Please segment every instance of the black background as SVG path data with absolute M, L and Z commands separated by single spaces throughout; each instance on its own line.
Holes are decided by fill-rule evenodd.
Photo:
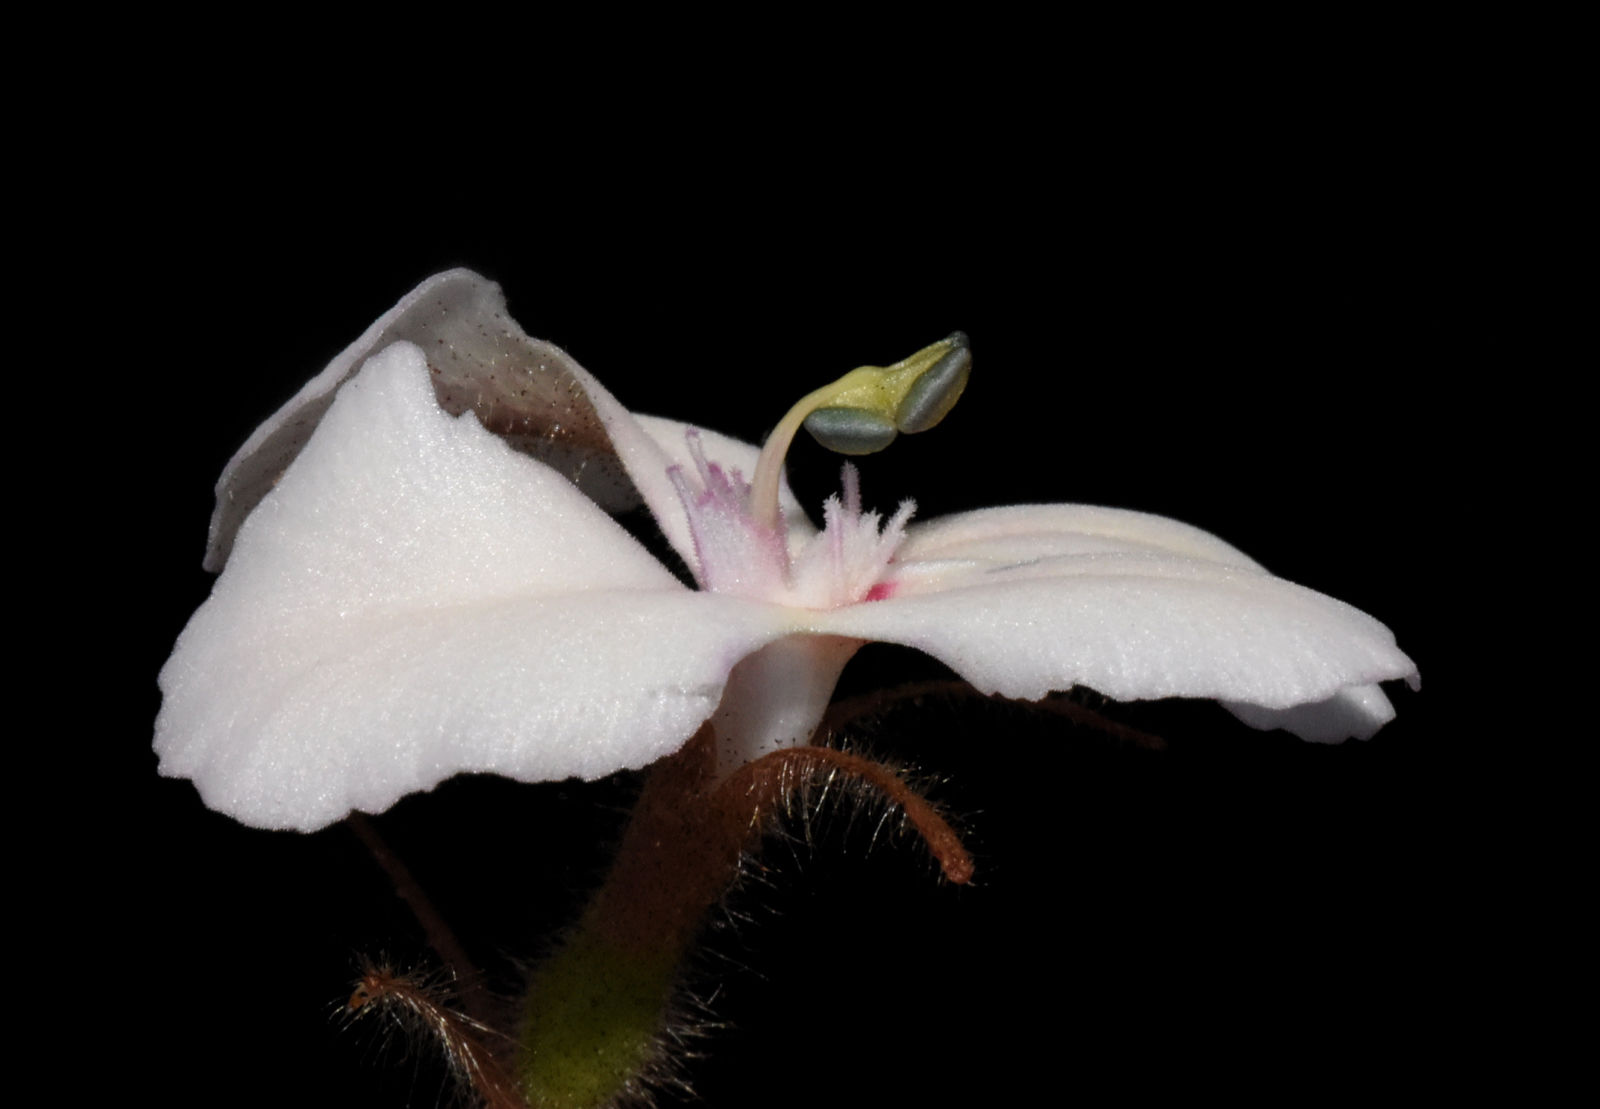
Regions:
M 933 792 L 966 827 L 980 867 L 971 887 L 943 885 L 914 843 L 886 844 L 827 810 L 813 843 L 770 843 L 767 879 L 736 892 L 731 908 L 750 921 L 711 936 L 692 982 L 726 1022 L 685 1070 L 708 1106 L 1033 1102 L 1072 1084 L 1143 1095 L 1361 1088 L 1393 1064 L 1413 1078 L 1432 1065 L 1415 1032 L 1454 988 L 1439 941 L 1449 878 L 1459 861 L 1440 746 L 1436 531 L 1454 494 L 1433 431 L 1432 382 L 1459 312 L 1442 290 L 1453 214 L 1429 149 L 1391 102 L 1310 95 L 1241 113 L 1229 97 L 1107 115 L 1078 103 L 993 133 L 989 117 L 956 114 L 912 135 L 886 110 L 883 143 L 843 149 L 825 132 L 694 137 L 664 120 L 600 158 L 539 131 L 464 165 L 405 145 L 341 162 L 204 160 L 151 211 L 122 213 L 137 232 L 103 280 L 141 306 L 111 356 L 139 382 L 122 403 L 136 430 L 132 466 L 102 478 L 130 495 L 121 539 L 96 550 L 119 588 L 110 640 L 116 695 L 72 710 L 99 719 L 109 800 L 98 806 L 85 959 L 118 979 L 116 1024 L 169 1104 L 432 1105 L 438 1073 L 422 1053 L 333 1021 L 363 952 L 426 965 L 424 942 L 355 838 L 339 826 L 311 836 L 253 831 L 205 810 L 187 782 L 158 779 L 148 741 L 158 666 L 210 583 L 199 567 L 214 477 L 252 428 L 419 279 L 464 264 L 500 281 L 522 326 L 565 347 L 629 406 L 757 439 L 801 392 L 858 364 L 890 362 L 959 326 L 972 336 L 977 366 L 966 397 L 945 425 L 862 464 L 865 500 L 883 509 L 915 496 L 921 519 L 992 504 L 1079 500 L 1159 512 L 1216 532 L 1282 575 L 1351 602 L 1389 624 L 1432 686 L 1394 694 L 1400 717 L 1371 742 L 1327 749 L 1249 730 L 1212 705 L 1107 706 L 1107 715 L 1162 733 L 1170 749 L 1151 753 L 1027 709 L 956 701 L 910 705 L 859 730 L 870 749 L 942 779 Z M 376 820 L 499 983 L 510 984 L 602 873 L 631 782 L 520 784 L 460 779 Z M 939 671 L 906 652 L 870 647 L 845 676 L 851 691 Z M 833 486 L 837 464 L 807 442 L 790 458 L 793 483 L 813 508 Z

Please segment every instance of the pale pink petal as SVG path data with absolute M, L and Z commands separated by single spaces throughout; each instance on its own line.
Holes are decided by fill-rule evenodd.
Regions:
M 1249 723 L 1280 726 L 1317 740 L 1371 735 L 1386 710 L 1365 688 L 1385 679 L 1414 678 L 1416 671 L 1386 627 L 1347 604 L 1267 574 L 1235 549 L 1186 525 L 1141 514 L 1069 505 L 984 511 L 913 529 L 893 570 L 891 598 L 817 616 L 815 631 L 908 644 L 939 658 L 981 690 L 1029 700 L 1079 684 L 1121 701 L 1176 696 L 1225 700 Z M 1337 697 L 1323 712 L 1302 708 Z
M 309 443 L 240 530 L 230 564 L 184 632 L 160 677 L 164 698 L 155 744 L 163 774 L 193 778 L 207 804 L 253 825 L 311 830 L 358 808 L 372 812 L 458 772 L 484 770 L 527 780 L 599 775 L 648 763 L 678 747 L 717 708 L 728 673 L 739 660 L 785 632 L 781 610 L 687 590 L 594 504 L 552 470 L 515 452 L 468 417 L 450 417 L 434 401 L 421 351 L 403 343 L 384 351 L 341 391 Z
M 1169 518 L 1128 510 L 1084 505 L 1054 504 L 999 507 L 958 514 L 910 526 L 899 560 L 910 563 L 944 560 L 971 560 L 987 566 L 1008 565 L 1042 557 L 1108 552 L 1153 552 L 1197 558 L 1225 565 L 1258 567 L 1254 560 L 1210 533 Z

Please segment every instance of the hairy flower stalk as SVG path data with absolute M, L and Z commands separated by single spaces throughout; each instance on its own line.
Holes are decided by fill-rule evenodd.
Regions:
M 533 1109 L 601 1109 L 643 1094 L 648 1084 L 669 1077 L 674 1064 L 670 1049 L 671 1008 L 682 965 L 711 908 L 719 902 L 738 876 L 741 858 L 754 847 L 771 820 L 789 807 L 789 798 L 818 777 L 844 776 L 876 791 L 898 808 L 935 856 L 948 880 L 962 884 L 972 876 L 972 862 L 957 836 L 936 810 L 885 766 L 827 747 L 797 747 L 770 754 L 720 779 L 709 725 L 680 752 L 653 768 L 634 809 L 609 875 L 561 946 L 534 972 L 519 1033 L 518 1083 Z

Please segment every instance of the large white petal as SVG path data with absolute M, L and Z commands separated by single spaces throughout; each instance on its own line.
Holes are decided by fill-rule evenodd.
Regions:
M 218 481 L 205 567 L 216 572 L 226 563 L 236 530 L 312 436 L 339 387 L 372 355 L 398 341 L 414 342 L 427 356 L 439 405 L 452 414 L 473 410 L 480 422 L 516 448 L 557 468 L 610 511 L 638 504 L 637 494 L 616 462 L 609 432 L 587 397 L 594 380 L 559 348 L 526 335 L 506 314 L 500 287 L 469 271 L 457 269 L 426 279 L 380 318 L 252 434 L 227 465 Z
M 251 435 L 226 466 L 218 482 L 205 567 L 216 572 L 226 564 L 236 530 L 316 431 L 336 391 L 373 354 L 399 340 L 415 344 L 427 357 L 439 404 L 453 414 L 472 410 L 483 424 L 519 450 L 554 466 L 609 511 L 633 506 L 641 496 L 674 549 L 693 568 L 696 557 L 686 515 L 666 471 L 671 464 L 690 465 L 682 437 L 687 424 L 634 415 L 562 349 L 527 335 L 509 315 L 500 286 L 467 269 L 455 269 L 427 278 L 374 323 Z M 759 448 L 708 431 L 702 441 L 708 459 L 752 476 Z M 799 534 L 814 531 L 786 484 L 779 490 L 784 512 Z
M 163 774 L 193 778 L 207 804 L 254 825 L 311 830 L 358 808 L 373 812 L 460 771 L 490 770 L 526 780 L 598 775 L 648 763 L 680 745 L 717 708 L 728 673 L 739 660 L 784 631 L 782 610 L 687 590 L 603 512 L 552 470 L 508 448 L 469 417 L 449 417 L 435 402 L 422 352 L 401 343 L 373 359 L 339 394 L 304 450 L 241 528 L 228 567 L 181 637 L 161 676 L 164 700 L 155 738 Z
M 1229 545 L 1186 525 L 1141 514 L 1075 506 L 1043 506 L 975 513 L 925 526 L 909 538 L 896 564 L 894 597 L 817 616 L 816 631 L 910 644 L 944 661 L 982 691 L 1030 700 L 1078 684 L 1123 701 L 1177 696 L 1220 699 L 1255 726 L 1283 727 L 1314 740 L 1370 735 L 1386 719 L 1387 701 L 1372 683 L 1416 676 L 1415 668 L 1382 624 L 1344 603 L 1268 574 Z

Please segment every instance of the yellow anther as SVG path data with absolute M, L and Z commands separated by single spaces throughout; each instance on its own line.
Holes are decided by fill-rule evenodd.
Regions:
M 915 433 L 936 425 L 956 402 L 965 386 L 971 363 L 970 346 L 964 333 L 957 332 L 888 367 L 858 367 L 834 382 L 805 395 L 781 420 L 763 447 L 752 482 L 752 516 L 774 528 L 778 527 L 778 474 L 794 435 L 804 423 L 825 447 L 846 454 L 871 453 L 888 445 L 898 432 Z
M 958 332 L 947 338 L 923 348 L 910 356 L 888 367 L 863 366 L 852 371 L 818 392 L 827 394 L 826 399 L 814 407 L 843 407 L 869 410 L 892 419 L 907 395 L 920 378 L 937 363 L 951 353 L 969 349 L 965 335 Z

